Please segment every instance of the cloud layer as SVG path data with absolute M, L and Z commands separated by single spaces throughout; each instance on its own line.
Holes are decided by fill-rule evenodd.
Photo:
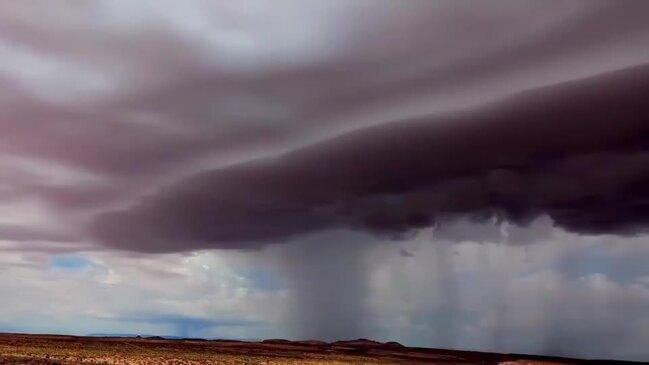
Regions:
M 383 195 L 393 193 L 401 198 L 429 189 L 428 197 L 468 189 L 456 184 L 457 176 L 484 187 L 473 178 L 490 173 L 490 180 L 537 179 L 520 170 L 542 157 L 526 155 L 547 147 L 548 159 L 583 166 L 568 159 L 624 160 L 623 165 L 642 164 L 641 145 L 630 156 L 634 141 L 622 134 L 643 116 L 614 108 L 616 103 L 638 103 L 631 89 L 644 87 L 641 65 L 649 61 L 642 46 L 649 37 L 643 2 L 511 2 L 477 6 L 471 2 L 415 1 L 397 6 L 391 2 L 283 2 L 271 5 L 263 1 L 234 5 L 227 2 L 147 3 L 119 5 L 101 1 L 84 7 L 61 1 L 53 13 L 27 3 L 1 7 L 0 48 L 0 106 L 4 112 L 0 122 L 0 205 L 21 218 L 2 222 L 51 232 L 53 226 L 74 241 L 92 241 L 140 251 L 172 251 L 197 247 L 259 246 L 259 242 L 328 227 L 382 226 L 389 232 L 429 224 L 440 208 L 438 201 L 387 214 Z M 240 182 L 248 173 L 251 178 L 272 179 L 274 185 L 299 186 L 303 196 L 282 196 L 282 187 L 270 186 L 266 195 L 251 180 L 236 189 L 240 195 L 253 188 L 262 200 L 277 192 L 279 212 L 244 230 L 228 234 L 225 224 L 247 224 L 250 219 L 210 209 L 209 214 L 218 214 L 218 230 L 193 232 L 163 207 L 180 203 L 192 185 L 215 191 Z M 112 231 L 116 208 L 134 216 L 142 224 L 119 237 Z M 613 74 L 580 86 L 560 84 L 636 66 L 638 75 Z M 588 222 L 569 222 L 575 215 L 569 212 L 552 214 L 563 225 L 582 230 L 597 230 Z M 602 109 L 585 116 L 583 132 L 577 119 L 566 121 L 571 113 L 583 113 L 589 102 Z M 128 239 L 141 233 L 160 237 L 160 248 Z M 598 142 L 596 133 L 615 128 L 616 142 Z M 598 111 L 621 121 L 602 128 Z M 495 203 L 515 218 L 517 208 L 504 201 Z M 520 209 L 550 210 L 536 202 L 524 202 Z M 455 172 L 441 165 L 450 163 L 449 153 L 460 160 Z M 232 195 L 228 204 L 243 205 L 250 198 Z M 463 134 L 465 146 L 451 144 L 455 133 Z M 629 215 L 640 207 L 621 207 L 618 201 L 615 208 Z M 608 88 L 612 90 L 588 95 L 587 88 Z M 157 213 L 163 221 L 159 230 L 151 226 Z M 88 222 L 103 220 L 90 230 L 100 234 L 88 235 Z M 198 217 L 202 208 L 188 209 L 188 217 Z M 290 225 L 298 210 L 309 214 Z M 562 109 L 560 117 L 539 106 Z M 537 131 L 554 140 L 531 139 Z M 330 206 L 351 195 L 347 206 Z M 501 154 L 498 133 L 507 140 Z M 160 213 L 143 212 L 158 203 Z M 590 145 L 573 144 L 582 135 Z M 470 162 L 472 155 L 493 159 Z M 555 84 L 547 91 L 525 91 Z M 638 192 L 629 197 L 607 196 L 614 200 L 635 198 Z M 218 180 L 219 187 L 206 187 L 210 180 Z M 485 141 L 474 141 L 480 133 L 487 133 Z M 561 97 L 572 98 L 577 98 L 575 107 Z M 500 199 L 520 199 L 507 192 Z M 363 179 L 376 179 L 371 188 Z M 312 212 L 324 204 L 324 212 Z M 549 130 L 560 123 L 562 130 Z M 377 170 L 385 163 L 385 174 Z
M 121 248 L 148 251 L 180 250 L 187 245 L 199 247 L 248 247 L 249 243 L 278 242 L 302 233 L 339 228 L 395 233 L 434 225 L 436 221 L 454 214 L 486 219 L 493 217 L 522 224 L 540 215 L 547 214 L 559 225 L 578 232 L 631 234 L 644 230 L 649 218 L 649 191 L 645 188 L 649 174 L 649 124 L 645 96 L 649 91 L 649 67 L 642 66 L 584 80 L 580 80 L 525 93 L 472 110 L 435 117 L 391 123 L 360 130 L 276 157 L 238 164 L 200 174 L 147 198 L 129 210 L 99 215 L 93 230 L 104 242 Z

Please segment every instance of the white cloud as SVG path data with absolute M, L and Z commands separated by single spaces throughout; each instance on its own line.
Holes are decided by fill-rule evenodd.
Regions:
M 2 276 L 13 280 L 0 280 L 0 293 L 5 303 L 0 311 L 3 320 L 0 324 L 24 331 L 60 331 L 78 334 L 109 332 L 120 333 L 143 333 L 149 330 L 156 334 L 177 335 L 176 321 L 204 321 L 209 324 L 190 335 L 230 337 L 239 334 L 247 338 L 263 333 L 268 324 L 278 320 L 276 310 L 284 300 L 284 293 L 257 290 L 254 283 L 236 273 L 238 268 L 233 262 L 228 263 L 218 253 L 203 253 L 189 257 L 180 254 L 133 257 L 103 252 L 89 252 L 85 254 L 91 266 L 70 270 L 58 270 L 52 267 L 49 255 L 43 254 L 30 258 L 28 254 L 4 252 L 0 254 L 2 262 Z M 232 321 L 233 325 L 218 326 L 219 321 Z M 208 263 L 210 270 L 201 268 Z M 209 321 L 217 322 L 213 327 Z

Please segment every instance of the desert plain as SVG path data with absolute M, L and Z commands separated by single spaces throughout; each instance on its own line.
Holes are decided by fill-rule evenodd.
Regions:
M 461 364 L 501 364 L 506 365 L 561 364 L 628 363 L 600 360 L 585 360 L 514 354 L 508 354 L 406 347 L 396 342 L 383 343 L 364 339 L 332 342 L 312 341 L 265 340 L 260 342 L 228 340 L 180 339 L 167 339 L 159 337 L 89 337 L 54 335 L 7 334 L 0 334 L 0 364 L 32 364 L 36 365 L 81 364 L 132 364 L 137 365 L 152 364 L 176 364 L 180 365 L 217 364 L 229 365 L 240 364 Z

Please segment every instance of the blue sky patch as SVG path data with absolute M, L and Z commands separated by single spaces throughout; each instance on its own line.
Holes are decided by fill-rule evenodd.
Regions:
M 62 254 L 60 255 L 55 255 L 51 258 L 50 263 L 51 267 L 56 269 L 60 269 L 72 271 L 76 271 L 85 269 L 91 266 L 92 262 L 88 258 L 83 255 L 77 254 Z

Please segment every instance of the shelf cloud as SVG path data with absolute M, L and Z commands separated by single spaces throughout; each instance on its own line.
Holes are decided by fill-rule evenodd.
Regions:
M 297 235 L 327 229 L 351 229 L 399 235 L 413 229 L 430 227 L 440 220 L 455 216 L 487 220 L 493 217 L 522 225 L 541 215 L 548 215 L 557 225 L 579 233 L 609 233 L 627 235 L 643 231 L 649 221 L 649 191 L 645 188 L 649 174 L 649 126 L 645 96 L 649 90 L 649 66 L 641 66 L 526 92 L 470 110 L 432 117 L 389 123 L 362 129 L 272 158 L 261 159 L 200 173 L 143 199 L 132 208 L 98 215 L 92 229 L 100 240 L 118 248 L 156 252 L 182 250 L 188 245 L 198 248 L 235 248 L 285 240 Z

